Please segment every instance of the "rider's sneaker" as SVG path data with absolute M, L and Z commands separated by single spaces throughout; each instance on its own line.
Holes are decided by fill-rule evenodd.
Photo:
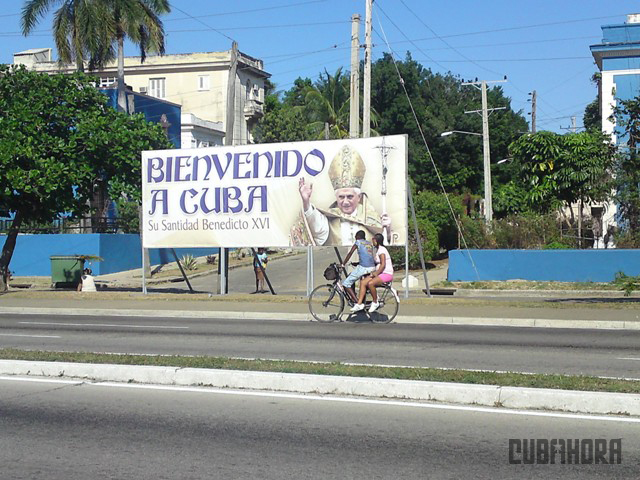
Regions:
M 379 308 L 380 304 L 376 302 L 371 302 L 369 310 L 369 313 L 373 313 L 374 312 Z
M 353 313 L 358 312 L 364 310 L 365 307 L 364 304 L 356 304 L 349 310 Z

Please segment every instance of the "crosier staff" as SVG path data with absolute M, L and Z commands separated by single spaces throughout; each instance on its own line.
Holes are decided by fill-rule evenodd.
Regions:
M 386 207 L 387 183 L 386 178 L 388 171 L 388 164 L 387 159 L 388 155 L 388 151 L 396 147 L 386 145 L 384 136 L 382 139 L 382 144 L 374 148 L 379 149 L 381 154 L 382 164 L 382 183 L 381 187 L 382 207 L 382 216 L 386 216 L 388 215 Z M 383 228 L 382 234 L 386 245 L 390 245 L 390 233 L 389 228 L 385 225 Z

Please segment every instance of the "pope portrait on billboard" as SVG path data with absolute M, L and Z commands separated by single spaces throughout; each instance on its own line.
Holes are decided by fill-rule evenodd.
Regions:
M 378 233 L 386 232 L 388 239 L 391 231 L 391 219 L 387 212 L 380 214 L 369 200 L 368 194 L 361 189 L 366 172 L 366 165 L 358 151 L 350 145 L 344 145 L 331 161 L 328 171 L 328 175 L 334 192 L 334 197 L 328 205 L 316 204 L 312 202 L 313 184 L 301 176 L 298 185 L 302 208 L 301 218 L 294 227 L 292 234 L 293 244 L 302 245 L 352 245 L 355 240 L 355 233 L 359 230 L 364 230 L 369 238 Z

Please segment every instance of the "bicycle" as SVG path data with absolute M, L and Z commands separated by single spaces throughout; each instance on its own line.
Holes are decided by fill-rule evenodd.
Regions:
M 346 305 L 353 308 L 354 302 L 347 293 L 341 281 L 341 272 L 345 268 L 335 262 L 325 269 L 324 275 L 327 280 L 332 280 L 333 282 L 316 287 L 311 293 L 308 300 L 310 313 L 317 321 L 325 323 L 340 321 Z M 379 307 L 372 313 L 367 312 L 371 302 L 369 290 L 365 298 L 365 309 L 359 312 L 349 312 L 347 319 L 353 315 L 360 313 L 366 314 L 373 323 L 389 323 L 395 319 L 399 308 L 399 296 L 389 281 L 377 287 L 377 292 Z

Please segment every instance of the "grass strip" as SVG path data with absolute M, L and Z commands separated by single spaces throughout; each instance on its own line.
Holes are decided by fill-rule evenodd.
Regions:
M 0 350 L 0 359 L 13 360 L 130 365 L 165 366 L 183 368 L 198 368 L 312 374 L 427 381 L 537 388 L 624 393 L 640 393 L 640 381 L 584 376 L 542 374 L 505 373 L 451 369 L 392 367 L 349 365 L 338 363 L 320 363 L 295 361 L 253 360 L 208 356 L 177 356 L 111 354 L 68 352 L 28 351 L 8 348 Z

